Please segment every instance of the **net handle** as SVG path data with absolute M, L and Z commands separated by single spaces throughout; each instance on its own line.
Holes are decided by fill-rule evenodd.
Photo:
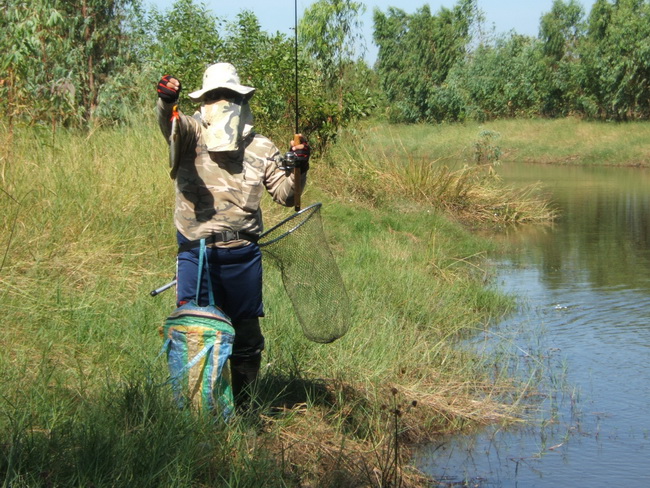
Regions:
M 295 231 L 307 222 L 319 210 L 322 205 L 321 203 L 315 203 L 301 210 L 286 218 L 268 230 L 261 234 L 258 243 L 259 247 L 267 246 L 276 242 Z M 309 213 L 309 215 L 291 229 L 283 233 L 279 236 L 267 242 L 261 242 L 265 237 L 292 220 L 302 215 Z

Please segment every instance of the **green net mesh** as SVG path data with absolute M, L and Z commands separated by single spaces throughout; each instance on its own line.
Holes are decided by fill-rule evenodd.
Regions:
M 262 250 L 280 270 L 284 287 L 291 301 L 305 336 L 310 340 L 319 343 L 329 343 L 341 337 L 347 332 L 351 318 L 349 299 L 338 268 L 325 238 L 320 214 L 321 204 L 317 203 L 298 212 L 262 234 L 259 243 Z

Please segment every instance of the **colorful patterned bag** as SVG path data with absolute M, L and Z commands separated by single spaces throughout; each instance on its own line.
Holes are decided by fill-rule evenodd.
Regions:
M 163 352 L 166 352 L 172 390 L 181 408 L 191 405 L 200 411 L 211 411 L 220 412 L 225 419 L 229 418 L 235 410 L 228 363 L 228 359 L 231 353 L 235 333 L 230 320 L 214 303 L 211 280 L 207 279 L 210 304 L 204 307 L 198 305 L 201 277 L 204 259 L 207 271 L 208 264 L 205 258 L 205 241 L 201 240 L 196 299 L 177 308 L 166 320 L 160 331 L 164 339 Z

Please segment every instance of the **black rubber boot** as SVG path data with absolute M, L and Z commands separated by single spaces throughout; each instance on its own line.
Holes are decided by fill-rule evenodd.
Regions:
M 243 412 L 250 410 L 252 405 L 251 398 L 254 393 L 256 381 L 259 373 L 261 362 L 261 354 L 256 355 L 248 358 L 239 358 L 231 357 L 230 361 L 232 388 L 235 402 L 235 406 L 238 411 Z

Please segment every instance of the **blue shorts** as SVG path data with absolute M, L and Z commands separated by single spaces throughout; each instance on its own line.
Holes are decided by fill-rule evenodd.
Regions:
M 207 256 L 215 303 L 220 308 L 235 322 L 244 319 L 251 319 L 264 316 L 262 296 L 262 254 L 258 244 L 251 244 L 236 248 L 225 248 L 207 247 Z M 194 299 L 196 295 L 198 270 L 199 248 L 179 253 L 177 259 L 177 306 Z M 207 276 L 204 269 L 202 275 L 202 281 L 199 298 L 199 305 L 205 306 L 209 303 L 208 298 Z M 179 245 L 189 241 L 182 234 L 176 233 Z

